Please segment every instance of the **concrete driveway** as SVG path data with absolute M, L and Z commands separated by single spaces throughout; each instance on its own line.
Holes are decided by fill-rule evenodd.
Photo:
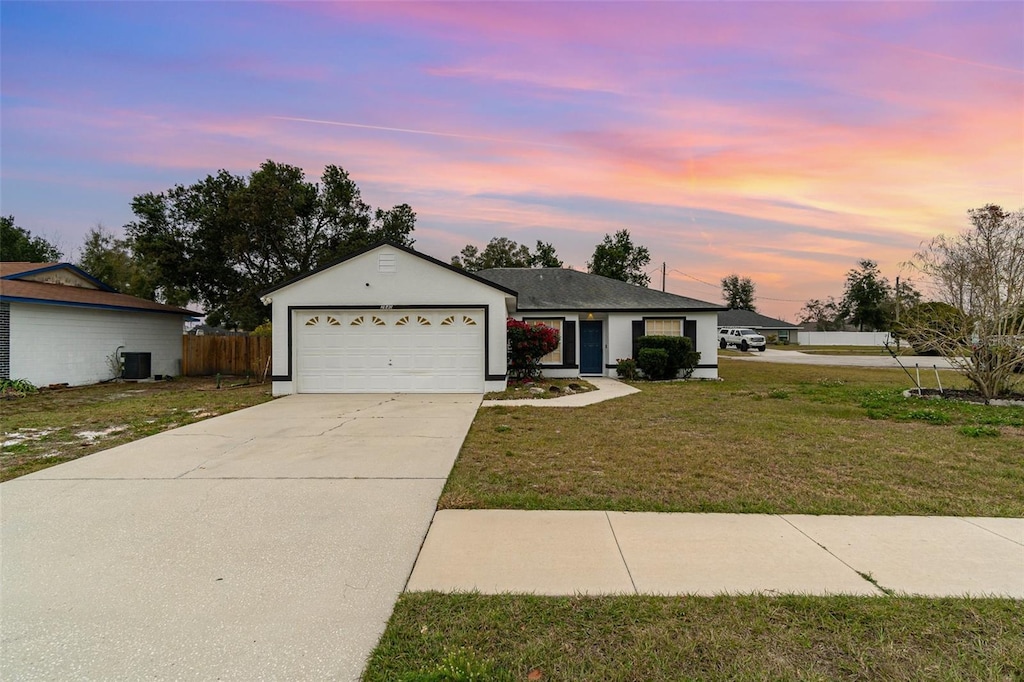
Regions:
M 480 396 L 346 395 L 291 396 L 121 446 L 0 485 L 0 587 L 0 679 L 221 679 L 357 679 L 409 576 L 444 483 L 480 403 Z
M 935 368 L 951 370 L 952 366 L 947 358 L 931 356 L 901 356 L 898 362 L 882 349 L 865 348 L 864 355 L 826 355 L 805 353 L 798 351 L 767 349 L 763 352 L 752 351 L 739 355 L 722 356 L 733 359 L 756 362 L 817 365 L 872 367 L 885 367 L 898 368 L 901 362 L 904 367 L 913 371 L 916 363 L 922 370 Z

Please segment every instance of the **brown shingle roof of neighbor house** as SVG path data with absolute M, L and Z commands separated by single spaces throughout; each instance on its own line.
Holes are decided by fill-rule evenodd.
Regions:
M 0 300 L 7 301 L 131 311 L 140 311 L 195 316 L 201 313 L 132 296 L 118 293 L 74 266 L 66 263 L 39 263 L 5 262 L 0 264 Z M 82 287 L 25 280 L 20 278 L 40 271 L 66 269 L 96 282 L 104 289 L 91 289 Z
M 0 277 L 5 278 L 11 276 L 28 272 L 55 268 L 61 265 L 59 262 L 36 263 L 32 262 L 0 262 Z

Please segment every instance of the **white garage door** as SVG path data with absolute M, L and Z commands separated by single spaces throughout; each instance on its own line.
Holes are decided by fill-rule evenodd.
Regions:
M 320 310 L 298 311 L 295 329 L 298 391 L 302 393 L 355 393 L 398 392 L 421 393 L 481 393 L 484 385 L 484 315 L 482 310 L 409 310 L 396 309 L 352 311 Z

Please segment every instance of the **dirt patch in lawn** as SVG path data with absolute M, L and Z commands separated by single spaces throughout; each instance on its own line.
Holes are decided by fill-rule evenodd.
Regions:
M 222 389 L 217 390 L 214 378 L 180 378 L 172 381 L 136 383 L 113 383 L 39 391 L 20 398 L 4 400 L 0 414 L 0 480 L 6 480 L 176 427 L 260 403 L 271 399 L 269 384 L 245 384 L 244 379 L 222 378 Z

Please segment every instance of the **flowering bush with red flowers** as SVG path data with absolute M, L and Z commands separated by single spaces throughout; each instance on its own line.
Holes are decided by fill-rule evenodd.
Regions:
M 508 367 L 509 379 L 520 380 L 539 377 L 541 373 L 540 359 L 557 348 L 559 343 L 559 334 L 557 330 L 542 324 L 526 322 L 508 318 L 507 323 L 508 357 Z

